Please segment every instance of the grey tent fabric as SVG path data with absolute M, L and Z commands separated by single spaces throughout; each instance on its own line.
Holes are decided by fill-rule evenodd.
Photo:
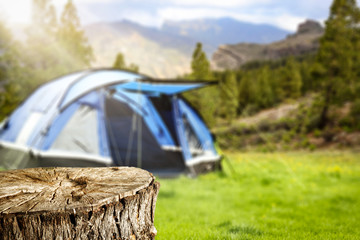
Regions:
M 99 154 L 99 143 L 98 130 L 97 132 L 98 125 L 97 110 L 87 105 L 81 105 L 68 122 L 67 124 L 57 138 L 51 148 L 53 150 L 58 149 L 84 153 Z
M 29 148 L 24 146 L 20 146 L 16 144 L 11 143 L 7 143 L 1 142 L 0 145 L 0 153 L 1 159 L 0 164 L 0 168 L 9 169 L 24 168 L 28 163 L 30 159 L 31 158 L 29 153 L 30 149 Z

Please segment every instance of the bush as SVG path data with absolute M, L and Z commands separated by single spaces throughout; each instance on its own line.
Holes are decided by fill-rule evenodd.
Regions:
M 350 116 L 353 122 L 353 126 L 356 130 L 360 130 L 360 98 L 358 99 L 356 99 L 352 105 L 350 113 Z
M 344 131 L 348 132 L 352 132 L 358 130 L 360 130 L 360 99 L 357 99 L 352 103 L 351 108 L 349 114 L 341 119 L 340 118 L 339 125 Z
M 253 104 L 249 104 L 242 110 L 242 114 L 240 114 L 244 117 L 250 116 L 253 115 L 259 111 L 259 107 L 257 105 Z
M 353 130 L 353 120 L 351 116 L 350 117 L 350 113 L 349 115 L 341 119 L 340 118 L 339 125 L 344 131 L 348 132 L 352 132 Z
M 314 137 L 318 138 L 322 136 L 322 131 L 318 129 L 315 129 L 313 133 L 314 133 Z
M 290 143 L 290 142 L 292 138 L 291 134 L 289 133 L 291 132 L 286 132 L 284 135 L 283 133 L 282 140 L 285 144 L 286 143 Z

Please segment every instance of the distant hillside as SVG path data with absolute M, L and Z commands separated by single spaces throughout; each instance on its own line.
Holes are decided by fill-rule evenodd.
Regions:
M 254 24 L 240 21 L 230 18 L 222 18 L 218 19 L 203 19 L 183 21 L 166 21 L 162 28 L 163 31 L 181 36 L 188 37 L 213 46 L 218 46 L 222 44 L 233 44 L 241 42 L 254 43 L 270 43 L 285 38 L 290 32 L 278 28 L 267 24 Z
M 324 31 L 322 26 L 317 22 L 308 19 L 307 21 L 299 25 L 297 32 L 291 35 L 288 35 L 286 39 L 268 44 L 241 43 L 232 45 L 221 45 L 212 56 L 212 64 L 213 68 L 218 70 L 231 69 L 235 69 L 248 62 L 258 60 L 275 60 L 289 56 L 297 56 L 316 52 L 319 45 L 319 39 L 322 35 Z
M 117 53 L 122 52 L 125 56 L 126 63 L 134 63 L 140 66 L 140 71 L 152 76 L 163 77 L 174 77 L 181 75 L 190 71 L 190 66 L 191 56 L 195 46 L 196 42 L 202 42 L 205 50 L 209 58 L 220 44 L 243 42 L 250 42 L 263 43 L 281 39 L 289 33 L 280 29 L 267 25 L 259 25 L 241 22 L 227 18 L 222 19 L 209 19 L 188 21 L 172 22 L 165 22 L 160 29 L 147 27 L 128 21 L 123 21 L 111 23 L 98 23 L 85 26 L 85 32 L 91 45 L 93 46 L 96 59 L 94 66 L 99 67 L 107 67 L 111 66 Z
M 108 67 L 112 65 L 118 52 L 123 52 L 127 64 L 134 63 L 140 66 L 140 71 L 152 76 L 163 77 L 174 77 L 189 71 L 190 54 L 191 50 L 195 44 L 195 42 L 182 38 L 172 36 L 169 34 L 165 34 L 158 30 L 153 28 L 147 28 L 131 22 L 125 21 L 114 23 L 98 23 L 89 25 L 85 27 L 85 32 L 93 48 L 96 59 L 94 66 L 99 67 Z

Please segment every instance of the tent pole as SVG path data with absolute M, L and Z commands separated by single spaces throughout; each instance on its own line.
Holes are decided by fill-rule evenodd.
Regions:
M 140 168 L 142 167 L 142 131 L 141 118 L 139 115 L 137 121 L 138 125 L 138 129 L 137 144 L 137 167 Z M 141 85 L 139 82 L 138 87 L 138 103 L 140 106 L 141 102 L 141 94 L 140 96 L 141 90 Z

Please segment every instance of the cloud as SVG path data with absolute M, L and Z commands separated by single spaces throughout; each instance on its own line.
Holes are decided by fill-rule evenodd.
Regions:
M 82 24 L 88 24 L 93 22 L 106 21 L 118 21 L 123 19 L 127 19 L 144 25 L 153 26 L 160 26 L 164 20 L 185 20 L 203 18 L 210 18 L 231 17 L 240 20 L 255 23 L 265 23 L 277 26 L 292 31 L 296 30 L 297 25 L 305 19 L 309 18 L 321 21 L 325 20 L 329 13 L 329 9 L 333 0 L 296 0 L 292 1 L 286 0 L 129 0 L 72 0 L 77 8 Z M 30 18 L 31 0 L 0 0 L 0 14 L 10 21 L 25 21 Z M 59 15 L 68 0 L 52 0 L 51 2 L 56 6 Z
M 177 21 L 182 20 L 189 20 L 201 18 L 206 18 L 213 17 L 211 18 L 230 17 L 241 21 L 245 21 L 258 24 L 265 24 L 274 25 L 287 30 L 291 31 L 295 31 L 298 24 L 304 21 L 307 17 L 295 16 L 291 15 L 280 9 L 274 10 L 275 11 L 262 9 L 263 10 L 256 10 L 248 13 L 244 12 L 234 11 L 224 9 L 206 8 L 166 8 L 158 10 L 159 17 L 163 20 L 173 20 Z
M 101 4 L 114 3 L 114 4 L 123 3 L 126 5 L 132 4 L 143 5 L 149 3 L 155 6 L 165 5 L 170 6 L 192 6 L 213 7 L 238 7 L 256 5 L 270 3 L 275 0 L 251 0 L 253 1 L 245 0 L 227 0 L 223 1 L 215 0 L 133 0 L 129 1 L 121 0 L 72 0 L 77 4 L 84 4 L 103 3 Z M 62 1 L 68 1 L 66 0 L 59 0 Z
M 129 9 L 131 10 L 125 10 L 122 12 L 122 16 L 126 19 L 140 24 L 145 26 L 160 27 L 163 22 L 162 19 L 155 15 L 150 12 L 143 10 L 133 9 Z
M 108 3 L 121 2 L 126 2 L 123 0 L 73 0 L 73 3 L 79 4 L 86 3 L 106 3 L 104 4 Z M 67 2 L 69 0 L 60 0 L 63 1 Z M 57 1 L 59 0 L 55 0 Z
M 245 0 L 227 0 L 223 1 L 219 0 L 170 0 L 169 2 L 179 6 L 201 6 L 205 8 L 210 7 L 219 7 L 223 8 L 232 7 L 242 7 L 254 5 L 265 4 L 270 2 L 274 0 L 251 0 L 253 1 Z
M 322 21 L 326 19 L 328 15 L 330 5 L 333 0 L 323 0 L 319 1 L 309 0 L 297 0 L 293 1 L 285 0 L 191 0 L 133 0 L 129 1 L 121 0 L 105 0 L 105 3 L 99 0 L 75 0 L 84 24 L 90 22 L 86 20 L 95 18 L 99 21 L 114 21 L 124 19 L 131 20 L 149 26 L 160 26 L 164 20 L 185 20 L 203 18 L 210 18 L 231 17 L 240 20 L 255 23 L 263 23 L 277 26 L 286 30 L 295 31 L 298 24 L 308 18 Z M 88 9 L 87 15 L 92 17 L 85 17 L 84 9 Z

